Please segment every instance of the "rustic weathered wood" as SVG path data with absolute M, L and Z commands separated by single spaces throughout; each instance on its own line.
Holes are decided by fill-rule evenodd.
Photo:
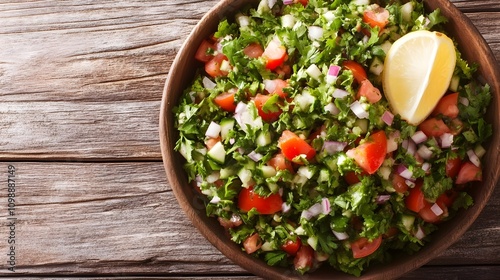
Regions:
M 21 1 L 3 2 L 0 7 L 0 160 L 12 160 L 17 168 L 16 213 L 17 266 L 15 275 L 6 270 L 7 235 L 7 191 L 3 184 L 0 195 L 0 276 L 88 276 L 166 276 L 151 279 L 257 279 L 226 258 L 204 239 L 185 217 L 166 182 L 158 141 L 158 115 L 163 85 L 174 57 L 185 38 L 205 12 L 218 2 L 197 0 L 155 1 Z M 500 272 L 500 220 L 496 217 L 500 210 L 500 191 L 498 186 L 484 212 L 461 240 L 428 265 L 409 274 L 404 279 L 480 278 L 495 279 Z M 496 58 L 500 62 L 500 2 L 496 0 L 452 0 L 473 22 L 489 44 Z M 0 162 L 0 180 L 6 180 L 8 162 Z
M 164 178 L 165 173 L 161 162 L 88 163 L 40 163 L 20 162 L 8 163 L 2 162 L 0 170 L 6 170 L 9 164 L 16 166 L 16 200 L 15 213 L 16 221 L 17 260 L 16 273 L 24 275 L 48 275 L 54 272 L 58 275 L 107 274 L 173 275 L 189 273 L 195 275 L 225 275 L 246 274 L 244 270 L 233 264 L 205 240 L 184 215 Z M 435 265 L 500 265 L 500 219 L 491 219 L 500 211 L 500 188 L 497 188 L 490 202 L 474 225 L 461 240 L 428 265 Z M 5 189 L 0 195 L 0 219 L 4 225 L 7 217 Z M 8 237 L 8 228 L 4 226 L 0 228 L 0 236 Z M 0 269 L 0 276 L 13 275 L 4 269 Z M 6 241 L 1 241 L 0 248 L 6 248 Z

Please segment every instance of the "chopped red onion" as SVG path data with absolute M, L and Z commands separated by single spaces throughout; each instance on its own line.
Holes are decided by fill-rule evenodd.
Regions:
M 249 158 L 256 162 L 260 161 L 263 157 L 263 155 L 254 151 L 253 151 L 248 154 L 248 156 Z
M 403 165 L 398 165 L 396 171 L 399 175 L 406 179 L 412 179 L 413 174 L 414 173 L 405 166 Z
M 416 151 L 416 144 L 412 141 L 414 140 L 409 139 L 405 139 L 404 141 L 403 139 L 402 146 L 405 150 L 406 148 L 407 154 L 412 155 L 414 155 Z
M 430 163 L 426 162 L 422 164 L 422 169 L 425 173 L 426 172 L 430 171 L 431 165 Z
M 322 213 L 323 209 L 322 205 L 319 203 L 317 203 L 313 205 L 308 209 L 301 212 L 301 218 L 306 218 L 304 219 L 308 220 L 312 218 L 315 217 L 321 213 Z
M 345 91 L 346 90 L 338 89 L 339 88 L 335 89 L 333 93 L 332 94 L 333 97 L 336 98 L 343 98 L 349 95 L 349 92 Z
M 217 84 L 212 81 L 212 80 L 205 76 L 202 81 L 203 85 L 206 89 L 214 89 L 216 85 Z
M 218 124 L 212 121 L 206 131 L 205 136 L 212 138 L 217 138 L 219 135 L 221 130 L 221 126 Z
M 280 196 L 283 196 L 283 188 L 279 188 L 278 192 Z
M 325 141 L 323 145 L 323 150 L 324 150 L 329 154 L 331 155 L 337 152 L 340 152 L 344 150 L 347 145 L 347 143 L 345 142 L 329 141 Z
M 427 146 L 423 145 L 422 145 L 418 148 L 417 153 L 418 155 L 424 159 L 428 160 L 429 159 L 431 158 L 433 154 L 432 150 L 430 150 Z
M 437 216 L 439 216 L 443 214 L 444 212 L 442 208 L 436 203 L 434 203 L 431 207 L 431 211 Z
M 391 112 L 387 111 L 385 111 L 381 118 L 383 122 L 387 124 L 389 126 L 391 126 L 393 122 L 394 118 L 394 116 Z
M 321 201 L 322 209 L 322 214 L 325 214 L 326 215 L 330 213 L 331 209 L 331 207 L 329 199 L 324 197 L 323 199 L 322 197 L 322 203 Z
M 415 187 L 416 183 L 410 179 L 406 179 L 408 180 L 405 180 L 405 183 L 408 187 L 413 188 Z
M 453 138 L 454 138 L 453 134 L 449 133 L 444 133 L 444 134 L 440 136 L 441 149 L 442 148 L 447 148 L 451 147 L 451 146 L 453 142 Z
M 289 212 L 291 210 L 291 206 L 289 205 L 285 202 L 283 202 L 282 207 L 282 212 L 285 213 Z
M 358 101 L 354 101 L 350 106 L 350 108 L 357 117 L 361 119 L 366 119 L 369 117 L 369 113 L 364 109 L 362 104 Z
M 465 106 L 469 106 L 469 100 L 465 97 L 459 97 L 459 102 Z
M 332 231 L 334 235 L 335 235 L 337 239 L 341 241 L 344 240 L 348 239 L 349 237 L 349 235 L 345 232 L 337 232 L 333 230 Z
M 328 73 L 329 76 L 333 76 L 337 77 L 339 72 L 340 72 L 341 68 L 340 66 L 336 65 L 330 65 Z
M 378 197 L 377 195 L 376 202 L 378 204 L 383 204 L 389 200 L 391 196 L 389 195 L 379 195 Z
M 468 156 L 470 161 L 475 165 L 475 166 L 480 167 L 480 160 L 478 156 L 477 156 L 473 150 L 468 150 L 467 153 Z
M 332 114 L 333 115 L 337 115 L 341 112 L 340 111 L 336 106 L 334 103 L 330 103 L 328 104 L 324 107 L 325 111 L 326 111 Z
M 289 5 L 294 3 L 294 0 L 283 0 L 283 4 L 285 5 Z
M 415 134 L 411 136 L 411 139 L 416 143 L 414 144 L 419 144 L 427 140 L 428 139 L 424 132 L 420 131 L 415 132 Z
M 419 224 L 417 231 L 414 236 L 418 239 L 420 240 L 424 238 L 426 236 L 425 233 L 420 225 Z

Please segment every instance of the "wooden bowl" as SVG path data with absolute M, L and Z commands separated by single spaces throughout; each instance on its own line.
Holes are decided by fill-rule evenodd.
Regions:
M 447 30 L 457 41 L 464 58 L 471 63 L 475 62 L 479 64 L 479 76 L 491 86 L 493 96 L 492 103 L 488 110 L 487 121 L 493 124 L 494 133 L 487 145 L 488 152 L 485 157 L 484 162 L 492 164 L 485 164 L 483 172 L 484 180 L 471 189 L 475 202 L 474 206 L 461 212 L 456 218 L 441 225 L 439 230 L 432 235 L 432 241 L 424 246 L 421 251 L 411 256 L 404 255 L 387 265 L 372 266 L 359 278 L 336 271 L 326 266 L 311 274 L 307 275 L 307 279 L 390 279 L 398 277 L 423 265 L 438 255 L 460 238 L 478 216 L 486 204 L 498 180 L 500 172 L 499 158 L 500 134 L 498 130 L 500 126 L 500 73 L 497 62 L 484 39 L 466 16 L 461 13 L 449 0 L 424 1 L 428 9 L 440 8 L 442 12 L 449 20 Z M 180 205 L 194 225 L 214 246 L 235 263 L 252 273 L 268 279 L 285 279 L 302 278 L 289 269 L 272 267 L 242 251 L 239 246 L 229 239 L 216 219 L 206 217 L 204 205 L 187 181 L 187 177 L 182 167 L 183 157 L 174 151 L 175 142 L 178 134 L 174 126 L 173 108 L 177 103 L 183 91 L 194 78 L 195 68 L 201 66 L 194 60 L 194 55 L 202 39 L 206 38 L 217 29 L 218 22 L 226 16 L 230 18 L 235 15 L 239 8 L 253 1 L 243 0 L 223 0 L 206 14 L 188 37 L 178 53 L 171 67 L 162 98 L 160 118 L 160 133 L 161 147 L 164 165 L 170 185 Z

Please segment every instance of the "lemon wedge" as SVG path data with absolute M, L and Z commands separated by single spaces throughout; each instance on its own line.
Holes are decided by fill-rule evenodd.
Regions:
M 393 111 L 411 124 L 417 125 L 427 118 L 448 88 L 454 72 L 456 61 L 456 54 L 453 41 L 443 33 L 422 30 L 408 33 L 394 42 L 386 55 L 384 66 L 382 82 L 385 96 L 389 102 Z

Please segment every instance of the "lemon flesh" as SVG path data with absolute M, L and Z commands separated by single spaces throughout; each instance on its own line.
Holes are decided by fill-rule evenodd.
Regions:
M 426 119 L 448 88 L 454 72 L 456 61 L 456 54 L 453 41 L 443 33 L 422 30 L 408 33 L 394 42 L 386 55 L 382 82 L 385 96 L 394 112 L 399 115 L 410 124 L 417 125 Z

